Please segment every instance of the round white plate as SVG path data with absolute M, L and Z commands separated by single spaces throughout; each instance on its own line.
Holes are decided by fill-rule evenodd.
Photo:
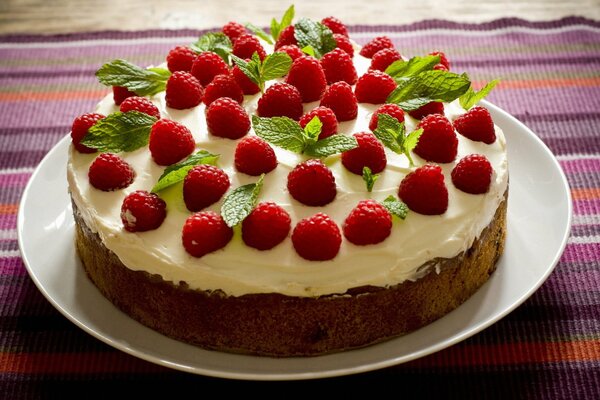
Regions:
M 510 178 L 508 213 L 508 232 L 505 252 L 489 282 L 464 304 L 441 319 L 411 334 L 361 349 L 313 358 L 274 358 L 239 355 L 205 350 L 170 339 L 136 322 L 107 301 L 88 279 L 74 250 L 74 223 L 66 179 L 66 160 L 70 138 L 66 137 L 49 152 L 34 173 L 23 195 L 18 217 L 18 233 L 21 252 L 31 278 L 46 298 L 64 315 L 82 329 L 111 346 L 148 361 L 187 372 L 219 377 L 266 380 L 317 378 L 363 372 L 407 362 L 443 349 L 469 337 L 489 326 L 520 305 L 544 282 L 555 266 L 566 244 L 570 226 L 572 209 L 567 181 L 555 158 L 535 134 L 513 117 L 489 103 L 485 103 L 491 112 L 496 124 L 502 128 L 507 138 Z

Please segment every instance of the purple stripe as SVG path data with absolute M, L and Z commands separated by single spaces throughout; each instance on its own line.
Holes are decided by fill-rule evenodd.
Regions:
M 600 172 L 600 155 L 598 158 L 594 159 L 564 160 L 560 161 L 561 166 L 567 174 L 572 173 L 578 173 L 580 172 L 585 173 L 596 172 Z
M 162 55 L 162 59 L 166 59 L 167 52 L 173 47 L 180 44 L 185 45 L 190 43 L 176 38 L 166 43 L 158 43 L 149 41 L 142 44 L 130 45 L 124 45 L 118 42 L 112 43 L 105 43 L 94 45 L 67 47 L 56 48 L 37 48 L 33 51 L 27 48 L 10 48 L 0 49 L 0 59 L 5 60 L 25 60 L 38 61 L 40 65 L 59 64 L 55 67 L 60 67 L 64 65 L 81 66 L 88 66 L 96 63 L 105 58 L 109 60 L 120 57 L 120 54 L 127 52 L 128 57 L 134 57 L 137 59 L 154 59 Z M 69 63 L 65 63 L 65 59 L 77 59 L 77 62 L 73 61 Z M 29 65 L 24 68 L 30 68 Z
M 591 244 L 568 244 L 562 256 L 561 260 L 566 262 L 579 261 L 599 261 L 600 249 L 600 243 L 595 243 Z
M 31 167 L 37 165 L 42 159 L 47 152 L 46 150 L 42 150 L 32 151 L 23 150 L 21 151 L 0 151 L 0 169 L 9 168 Z M 6 229 L 7 226 L 0 224 L 0 228 Z
M 27 276 L 27 271 L 22 261 L 21 257 L 2 257 L 0 260 L 0 273 L 4 275 Z
M 30 173 L 10 173 L 6 174 L 0 174 L 0 186 L 3 191 L 10 187 L 21 187 L 25 186 L 29 179 L 31 175 Z
M 0 239 L 0 251 L 12 251 L 17 250 L 19 249 L 17 240 L 15 239 Z
M 583 224 L 579 225 L 572 225 L 571 229 L 571 233 L 572 237 L 581 237 L 600 236 L 600 224 Z M 600 254 L 599 256 L 599 262 L 600 260 Z
M 16 204 L 20 202 L 24 188 L 23 186 L 19 187 L 12 186 L 5 186 L 7 187 L 2 187 L 1 192 L 0 199 L 0 203 L 7 204 Z M 4 217 L 0 214 L 0 220 Z M 14 226 L 10 226 L 7 228 L 14 228 Z M 7 229 L 6 227 L 1 229 Z

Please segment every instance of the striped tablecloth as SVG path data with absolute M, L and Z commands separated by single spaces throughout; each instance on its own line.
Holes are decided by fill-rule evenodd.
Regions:
M 436 49 L 445 50 L 455 71 L 466 70 L 477 83 L 499 77 L 503 82 L 488 99 L 514 115 L 535 131 L 557 157 L 568 178 L 574 203 L 574 217 L 571 237 L 558 266 L 545 284 L 521 307 L 485 331 L 453 347 L 414 362 L 362 375 L 294 384 L 296 389 L 333 384 L 338 390 L 352 383 L 364 383 L 369 391 L 384 386 L 399 394 L 414 390 L 427 397 L 436 394 L 446 398 L 600 398 L 600 23 L 576 17 L 556 21 L 532 23 L 516 19 L 504 19 L 478 25 L 431 21 L 404 26 L 352 26 L 350 35 L 360 44 L 379 34 L 390 35 L 404 56 L 421 55 Z M 202 32 L 190 30 L 166 31 L 157 30 L 136 32 L 103 32 L 48 36 L 0 36 L 0 398 L 40 397 L 69 391 L 83 395 L 111 393 L 126 385 L 142 394 L 186 390 L 198 395 L 207 395 L 207 384 L 222 390 L 250 386 L 264 391 L 266 383 L 233 382 L 191 375 L 150 364 L 120 352 L 96 340 L 65 319 L 45 300 L 27 275 L 17 245 L 16 222 L 19 199 L 31 174 L 46 152 L 66 134 L 74 117 L 91 109 L 108 91 L 94 79 L 94 72 L 103 63 L 119 56 L 142 65 L 160 63 L 173 45 L 189 43 Z

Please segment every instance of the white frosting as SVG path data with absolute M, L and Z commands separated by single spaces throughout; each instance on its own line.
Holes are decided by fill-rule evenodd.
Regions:
M 424 273 L 418 268 L 435 257 L 452 258 L 468 248 L 492 219 L 508 185 L 508 174 L 505 137 L 496 126 L 497 141 L 490 145 L 472 141 L 459 134 L 458 155 L 454 163 L 441 164 L 449 194 L 449 207 L 442 216 L 426 216 L 410 211 L 405 221 L 395 219 L 391 235 L 378 245 L 356 246 L 344 239 L 339 253 L 333 260 L 320 262 L 308 261 L 297 255 L 289 237 L 272 250 L 260 251 L 244 245 L 238 227 L 231 242 L 224 248 L 200 258 L 191 257 L 181 245 L 181 230 L 185 220 L 191 214 L 183 204 L 180 184 L 160 194 L 168 202 L 167 217 L 158 230 L 132 234 L 124 230 L 120 217 L 120 207 L 125 196 L 136 190 L 150 190 L 165 168 L 154 163 L 147 148 L 120 154 L 136 171 L 136 179 L 127 189 L 105 193 L 92 187 L 87 176 L 89 166 L 98 154 L 80 154 L 71 146 L 68 165 L 68 179 L 71 195 L 88 226 L 99 235 L 106 247 L 115 253 L 128 268 L 160 275 L 163 279 L 176 283 L 185 282 L 190 288 L 204 290 L 221 290 L 227 294 L 236 296 L 251 293 L 278 293 L 294 296 L 314 296 L 343 293 L 351 288 L 367 285 L 386 287 L 418 278 Z M 352 174 L 342 166 L 340 156 L 332 156 L 324 160 L 335 176 L 338 194 L 333 202 L 323 207 L 305 207 L 290 196 L 286 188 L 287 174 L 306 157 L 274 147 L 278 161 L 277 168 L 266 175 L 259 201 L 275 201 L 291 215 L 292 227 L 301 219 L 322 211 L 330 216 L 341 228 L 346 217 L 359 201 L 369 197 L 381 201 L 389 195 L 397 196 L 399 184 L 410 171 L 406 157 L 386 150 L 388 164 L 375 185 L 372 193 L 367 192 L 361 176 Z M 204 104 L 189 110 L 176 110 L 165 107 L 164 92 L 151 99 L 159 108 L 162 116 L 185 124 L 193 134 L 198 147 L 221 155 L 217 165 L 229 175 L 232 189 L 244 184 L 255 182 L 257 178 L 236 172 L 232 161 L 237 142 L 208 135 L 204 113 Z M 482 195 L 467 194 L 455 188 L 450 179 L 451 170 L 461 158 L 472 153 L 483 154 L 488 158 L 494 169 L 490 191 Z M 340 123 L 339 133 L 349 134 L 368 130 L 368 124 L 376 105 L 360 104 L 357 120 Z M 106 115 L 119 109 L 108 95 L 98 106 L 96 111 Z M 451 120 L 465 111 L 455 102 L 445 107 L 447 117 Z M 256 112 L 258 96 L 246 96 L 244 105 L 250 114 Z M 359 77 L 368 67 L 370 60 L 355 56 Z M 406 115 L 407 130 L 412 131 L 418 122 Z M 317 107 L 318 103 L 303 104 L 305 112 Z M 417 167 L 427 162 L 412 154 Z M 221 206 L 219 202 L 207 208 L 218 212 Z

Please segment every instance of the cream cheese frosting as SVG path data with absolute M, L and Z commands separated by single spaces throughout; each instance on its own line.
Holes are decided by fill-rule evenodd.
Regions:
M 222 291 L 228 295 L 237 296 L 253 293 L 277 293 L 293 296 L 317 296 L 343 293 L 352 288 L 367 285 L 387 287 L 423 276 L 421 266 L 435 258 L 451 258 L 468 249 L 493 218 L 508 185 L 508 171 L 505 136 L 496 126 L 496 141 L 490 145 L 473 141 L 458 134 L 458 155 L 453 163 L 441 164 L 449 197 L 448 209 L 443 215 L 427 216 L 410 211 L 405 220 L 394 220 L 391 235 L 380 244 L 359 247 L 343 239 L 339 253 L 333 260 L 316 262 L 303 259 L 295 252 L 290 236 L 272 250 L 260 251 L 245 245 L 238 227 L 232 240 L 225 248 L 198 258 L 189 255 L 181 244 L 181 233 L 184 222 L 191 214 L 186 208 L 181 195 L 181 184 L 160 193 L 167 202 L 167 216 L 161 227 L 154 231 L 131 233 L 124 229 L 120 217 L 122 199 L 135 190 L 151 190 L 164 169 L 153 161 L 147 147 L 119 155 L 130 164 L 136 173 L 135 181 L 125 189 L 112 192 L 103 192 L 91 186 L 87 175 L 89 167 L 98 154 L 83 154 L 70 147 L 67 171 L 69 188 L 72 198 L 88 227 L 99 235 L 104 245 L 116 254 L 126 267 L 158 275 L 176 284 L 183 282 L 193 289 Z M 414 167 L 410 168 L 406 157 L 386 149 L 387 165 L 371 193 L 367 192 L 364 181 L 344 168 L 339 155 L 328 157 L 325 161 L 336 179 L 337 195 L 333 202 L 323 207 L 311 207 L 303 205 L 292 198 L 286 189 L 287 175 L 296 165 L 307 157 L 274 147 L 278 162 L 277 168 L 266 175 L 258 201 L 272 201 L 283 207 L 290 215 L 293 228 L 298 221 L 319 212 L 328 214 L 341 228 L 346 217 L 360 200 L 370 198 L 381 201 L 391 194 L 397 197 L 399 184 L 408 173 L 427 162 L 413 153 Z M 196 142 L 196 148 L 220 155 L 217 165 L 229 175 L 232 189 L 245 184 L 256 182 L 256 178 L 235 171 L 233 159 L 237 141 L 215 137 L 208 133 L 203 104 L 191 109 L 179 110 L 167 108 L 163 92 L 151 98 L 161 112 L 161 116 L 182 123 L 190 129 Z M 455 188 L 450 177 L 452 169 L 461 158 L 472 153 L 484 154 L 494 169 L 489 193 L 481 195 L 467 194 Z M 350 135 L 357 132 L 368 131 L 369 120 L 378 105 L 360 103 L 356 120 L 340 123 L 338 133 Z M 96 112 L 106 115 L 118 110 L 110 95 L 98 104 Z M 445 105 L 445 114 L 451 120 L 465 112 L 456 101 Z M 245 97 L 243 105 L 250 115 L 255 114 L 259 95 Z M 359 76 L 369 68 L 370 60 L 356 54 L 354 60 Z M 407 131 L 414 130 L 418 122 L 406 114 Z M 318 106 L 318 102 L 304 104 L 305 113 Z M 222 199 L 207 209 L 219 212 Z

